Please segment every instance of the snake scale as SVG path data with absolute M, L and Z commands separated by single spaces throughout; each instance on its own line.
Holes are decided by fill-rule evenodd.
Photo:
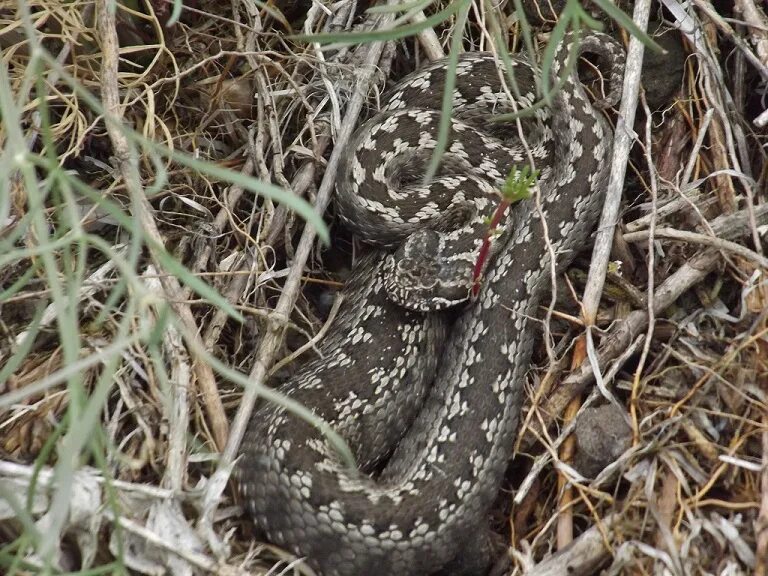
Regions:
M 435 145 L 447 64 L 443 60 L 406 77 L 390 91 L 381 111 L 357 130 L 346 150 L 338 172 L 337 203 L 344 223 L 378 247 L 357 262 L 343 291 L 345 300 L 316 357 L 279 388 L 335 427 L 353 449 L 360 471 L 344 468 L 319 431 L 273 404 L 264 404 L 252 415 L 236 478 L 246 509 L 271 542 L 290 549 L 325 576 L 429 574 L 451 563 L 453 573 L 477 573 L 477 568 L 460 567 L 497 494 L 512 452 L 533 344 L 534 316 L 551 283 L 551 254 L 561 270 L 584 245 L 597 221 L 607 180 L 610 127 L 596 108 L 614 102 L 623 69 L 623 54 L 614 40 L 596 32 L 582 37 L 577 52 L 599 55 L 613 91 L 600 104 L 591 104 L 576 72 L 567 75 L 551 103 L 520 124 L 488 122 L 492 115 L 533 104 L 536 68 L 522 56 L 512 60 L 519 95 L 513 104 L 503 78 L 503 67 L 491 53 L 465 53 L 459 57 L 449 146 L 436 179 L 425 187 L 420 179 Z M 539 171 L 537 200 L 524 200 L 508 210 L 478 297 L 449 325 L 450 314 L 436 311 L 467 298 L 467 270 L 476 257 L 486 217 L 499 200 L 496 192 L 513 166 L 526 165 L 531 159 Z M 573 44 L 567 35 L 556 51 L 553 73 L 563 69 Z M 434 304 L 406 302 L 432 295 Z M 519 135 L 529 141 L 528 155 Z M 550 245 L 544 241 L 544 222 Z

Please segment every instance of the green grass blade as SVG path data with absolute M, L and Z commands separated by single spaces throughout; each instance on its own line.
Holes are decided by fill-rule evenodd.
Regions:
M 414 1 L 393 5 L 386 5 L 374 6 L 367 9 L 365 13 L 372 14 L 379 14 L 400 13 L 407 12 L 411 10 L 422 10 L 428 7 L 436 1 L 434 0 L 414 0 Z
M 459 9 L 451 39 L 451 46 L 447 68 L 441 108 L 441 116 L 436 146 L 432 154 L 423 179 L 425 183 L 430 182 L 437 172 L 443 155 L 447 147 L 450 134 L 453 104 L 453 95 L 456 82 L 456 72 L 459 54 L 461 50 L 463 37 L 463 31 L 466 24 L 471 3 L 469 0 L 462 0 L 457 3 Z
M 389 29 L 360 32 L 329 33 L 309 35 L 305 34 L 289 36 L 292 40 L 300 42 L 314 42 L 322 45 L 333 44 L 344 45 L 380 41 L 387 41 L 399 39 L 417 34 L 423 30 L 434 27 L 457 13 L 467 3 L 463 0 L 452 2 L 445 8 L 430 16 L 426 17 L 423 21 Z
M 614 4 L 606 0 L 592 0 L 602 11 L 633 36 L 639 39 L 644 45 L 658 53 L 665 53 L 664 49 L 650 37 L 647 33 L 637 26 L 633 19 Z

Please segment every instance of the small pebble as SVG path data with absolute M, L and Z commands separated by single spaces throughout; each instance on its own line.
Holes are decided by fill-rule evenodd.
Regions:
M 574 459 L 573 466 L 579 473 L 588 478 L 594 478 L 607 466 L 615 461 L 630 446 L 632 434 L 631 429 L 626 420 L 626 414 L 612 404 L 606 404 L 598 407 L 585 409 L 577 422 L 575 430 L 577 445 L 577 453 Z

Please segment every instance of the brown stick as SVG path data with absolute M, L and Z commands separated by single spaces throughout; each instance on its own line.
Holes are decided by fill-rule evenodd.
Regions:
M 101 92 L 106 113 L 105 123 L 121 175 L 135 207 L 134 217 L 138 218 L 145 233 L 149 239 L 148 246 L 153 263 L 160 273 L 159 278 L 166 300 L 179 318 L 187 337 L 196 340 L 201 347 L 202 343 L 194 316 L 189 306 L 184 303 L 185 297 L 183 289 L 172 272 L 165 269 L 159 252 L 165 243 L 157 225 L 154 211 L 142 187 L 136 151 L 131 148 L 125 135 L 121 129 L 122 113 L 118 81 L 119 44 L 116 31 L 115 11 L 102 1 L 96 8 L 103 55 Z M 189 353 L 193 356 L 193 368 L 195 376 L 189 387 L 199 386 L 210 421 L 216 442 L 223 444 L 227 435 L 227 421 L 212 370 L 205 361 L 198 361 L 193 351 Z M 185 391 L 183 401 L 195 390 Z M 181 483 L 183 479 L 178 477 L 172 483 Z M 177 472 L 183 476 L 184 465 Z

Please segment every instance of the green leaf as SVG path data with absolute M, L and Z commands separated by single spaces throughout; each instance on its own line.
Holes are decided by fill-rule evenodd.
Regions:
M 429 182 L 437 172 L 442 157 L 447 147 L 450 134 L 453 104 L 453 94 L 455 86 L 457 64 L 463 38 L 464 27 L 467 20 L 470 4 L 469 0 L 463 0 L 459 3 L 460 9 L 452 34 L 451 41 L 451 47 L 446 68 L 446 77 L 443 92 L 440 123 L 438 131 L 436 146 L 432 154 L 424 176 L 424 183 Z
M 571 22 L 571 18 L 570 13 L 565 14 L 571 3 L 570 0 L 550 34 L 549 41 L 542 56 L 541 75 L 541 88 L 542 96 L 547 105 L 551 104 L 551 98 L 554 91 L 550 88 L 551 77 L 551 73 L 556 53 L 560 44 L 564 38 Z M 565 77 L 569 74 L 573 64 L 575 63 L 575 56 L 578 52 L 574 50 L 569 56 L 565 68 L 559 72 Z M 576 37 L 576 42 L 578 42 L 580 35 L 580 28 L 574 30 Z
M 447 7 L 419 22 L 389 29 L 360 32 L 313 34 L 309 35 L 304 34 L 288 36 L 292 40 L 300 42 L 312 42 L 322 44 L 354 44 L 378 41 L 385 41 L 394 40 L 414 35 L 426 29 L 431 28 L 446 20 L 461 9 L 467 3 L 463 0 L 458 2 L 450 2 Z
M 434 3 L 435 0 L 414 0 L 414 1 L 393 5 L 388 5 L 374 6 L 367 9 L 365 13 L 372 14 L 382 14 L 406 12 L 410 10 L 421 10 Z
M 599 8 L 633 36 L 637 38 L 646 46 L 658 53 L 663 53 L 667 52 L 645 32 L 637 26 L 631 17 L 608 0 L 592 0 Z
M 29 327 L 25 330 L 26 334 L 24 338 L 18 345 L 12 356 L 6 360 L 5 364 L 0 369 L 0 389 L 7 390 L 7 381 L 20 367 L 32 348 L 37 339 L 40 328 L 40 323 L 45 310 L 45 306 L 40 306 L 36 311 L 34 316 L 31 321 Z

